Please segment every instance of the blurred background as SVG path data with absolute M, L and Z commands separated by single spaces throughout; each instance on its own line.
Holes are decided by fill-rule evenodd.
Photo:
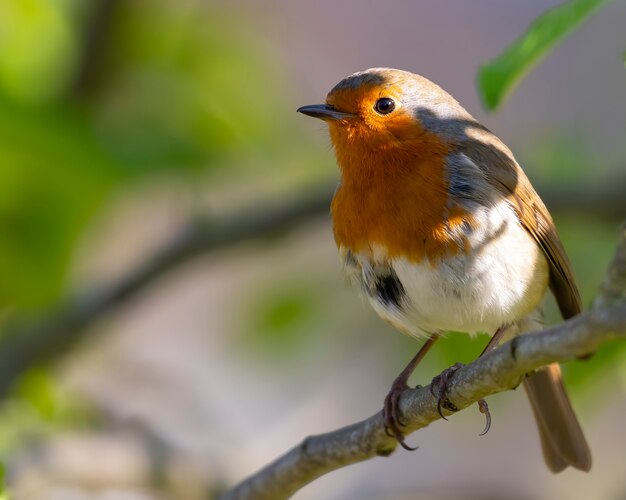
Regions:
M 294 113 L 297 106 L 321 102 L 330 88 L 346 75 L 375 65 L 415 71 L 439 83 L 511 148 L 552 211 L 589 307 L 613 252 L 620 220 L 626 215 L 626 72 L 623 67 L 625 2 L 615 2 L 600 10 L 530 75 L 496 114 L 483 112 L 474 80 L 480 64 L 498 55 L 530 22 L 558 1 L 372 1 L 204 0 L 0 0 L 0 398 L 0 453 L 10 494 L 17 499 L 206 499 L 247 476 L 307 436 L 358 421 L 378 411 L 391 382 L 420 345 L 388 328 L 348 287 L 340 274 L 327 208 L 338 175 L 324 125 Z M 421 448 L 339 470 L 302 489 L 296 499 L 625 498 L 626 348 L 612 343 L 590 360 L 564 366 L 566 381 L 593 451 L 594 466 L 590 474 L 568 471 L 552 476 L 544 466 L 533 420 L 523 393 L 513 391 L 490 398 L 492 431 L 479 439 L 484 417 L 472 408 L 412 435 L 408 442 Z M 472 361 L 487 340 L 453 337 L 439 343 L 413 376 L 424 383 L 452 363 Z

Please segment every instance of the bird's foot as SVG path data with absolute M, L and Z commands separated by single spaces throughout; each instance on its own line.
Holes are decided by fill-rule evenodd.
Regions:
M 457 371 L 464 366 L 462 363 L 457 363 L 446 369 L 439 375 L 433 378 L 431 385 L 431 393 L 437 400 L 437 406 L 438 412 L 442 419 L 447 420 L 443 412 L 443 408 L 453 411 L 458 411 L 458 409 L 452 402 L 447 399 L 447 394 L 450 383 Z M 483 399 L 478 401 L 479 411 L 485 415 L 486 419 L 486 424 L 484 430 L 480 433 L 480 437 L 489 431 L 491 424 L 491 416 L 487 402 Z
M 402 418 L 399 413 L 399 402 L 401 394 L 409 388 L 405 380 L 401 379 L 396 379 L 393 383 L 389 392 L 384 400 L 383 415 L 385 431 L 388 436 L 395 438 L 404 449 L 411 451 L 415 451 L 418 447 L 412 447 L 406 444 L 403 433 L 401 432 L 400 427 L 404 427 L 408 424 Z
M 442 419 L 447 420 L 443 412 L 443 407 L 451 411 L 457 411 L 457 409 L 447 398 L 448 387 L 456 372 L 465 365 L 456 362 L 454 365 L 446 369 L 439 375 L 433 378 L 431 384 L 431 393 L 437 400 L 437 406 L 438 412 Z

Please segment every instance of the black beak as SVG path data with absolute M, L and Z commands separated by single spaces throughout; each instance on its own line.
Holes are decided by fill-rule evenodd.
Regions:
M 330 106 L 325 104 L 319 105 L 311 105 L 303 106 L 297 109 L 297 111 L 306 115 L 324 120 L 340 120 L 352 117 L 353 115 L 349 113 L 346 113 L 335 110 L 334 108 Z

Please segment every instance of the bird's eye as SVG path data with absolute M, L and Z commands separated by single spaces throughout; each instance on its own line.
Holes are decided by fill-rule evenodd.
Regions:
M 378 99 L 375 105 L 375 109 L 379 114 L 384 115 L 391 113 L 395 108 L 395 103 L 393 99 L 384 97 L 379 99 Z

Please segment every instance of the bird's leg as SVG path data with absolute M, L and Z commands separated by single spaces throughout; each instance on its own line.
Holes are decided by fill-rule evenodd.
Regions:
M 447 394 L 449 383 L 453 378 L 455 373 L 464 365 L 460 363 L 456 364 L 446 369 L 439 375 L 433 378 L 431 385 L 431 394 L 437 398 L 438 411 L 440 416 L 445 420 L 447 420 L 443 412 L 442 408 L 446 408 L 454 411 L 455 409 L 451 402 L 447 400 Z M 498 344 L 510 326 L 509 324 L 499 327 L 478 357 L 479 358 L 494 349 Z M 491 417 L 487 403 L 483 398 L 477 402 L 481 413 L 485 414 L 486 420 L 486 424 L 484 429 L 480 435 L 484 435 L 489 431 L 491 424 Z
M 409 388 L 408 383 L 408 379 L 422 359 L 432 346 L 439 335 L 434 333 L 423 345 L 409 363 L 393 382 L 389 392 L 384 400 L 383 415 L 385 428 L 385 432 L 391 437 L 395 437 L 402 447 L 408 450 L 412 451 L 416 449 L 407 445 L 403 435 L 399 427 L 407 425 L 401 419 L 399 412 L 399 400 L 402 393 Z
M 506 325 L 499 327 L 489 341 L 479 356 L 479 358 L 486 354 L 495 348 L 499 343 L 503 336 L 510 327 L 510 324 L 506 324 Z

